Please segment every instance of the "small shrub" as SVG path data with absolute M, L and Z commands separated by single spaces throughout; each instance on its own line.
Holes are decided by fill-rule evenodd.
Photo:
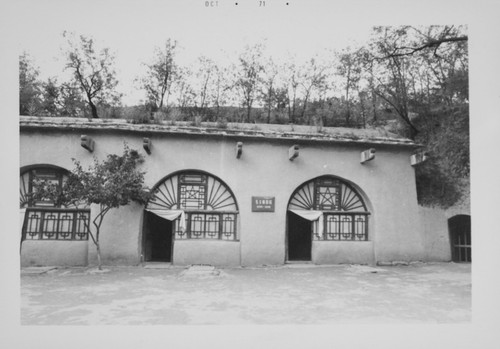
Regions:
M 177 108 L 173 108 L 169 110 L 167 111 L 169 112 L 163 111 L 159 112 L 162 114 L 158 114 L 158 117 L 161 118 L 161 121 L 167 121 L 167 123 L 172 123 L 172 124 L 178 121 L 182 120 L 182 112 Z
M 323 121 L 321 117 L 314 117 L 313 122 L 317 133 L 324 133 L 323 126 Z
M 168 119 L 167 113 L 165 111 L 161 110 L 160 110 L 153 113 L 152 112 L 152 117 L 154 121 L 155 124 L 160 124 L 164 121 Z
M 139 106 L 128 107 L 124 109 L 122 113 L 123 117 L 127 120 L 128 123 L 137 124 L 146 124 L 151 123 L 151 114 L 147 107 L 143 105 L 139 105 Z
M 228 126 L 228 122 L 226 118 L 222 117 L 217 120 L 217 128 L 224 129 L 226 129 Z
M 195 115 L 191 121 L 190 126 L 199 127 L 201 126 L 202 120 L 202 116 L 200 115 Z

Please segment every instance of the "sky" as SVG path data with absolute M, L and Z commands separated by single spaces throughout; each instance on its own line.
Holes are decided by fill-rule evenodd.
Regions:
M 30 2 L 29 10 L 23 14 L 23 24 L 18 32 L 17 51 L 29 53 L 40 70 L 42 79 L 57 76 L 60 82 L 69 78 L 69 72 L 64 70 L 65 59 L 63 54 L 64 40 L 61 35 L 64 30 L 93 37 L 101 47 L 109 47 L 115 55 L 119 91 L 123 93 L 123 103 L 133 104 L 143 97 L 143 92 L 137 90 L 134 79 L 144 73 L 144 63 L 151 59 L 155 46 L 161 46 L 167 38 L 177 40 L 179 47 L 178 57 L 180 65 L 188 65 L 203 54 L 223 64 L 236 62 L 237 55 L 245 46 L 265 41 L 268 55 L 280 60 L 292 55 L 300 62 L 318 54 L 323 55 L 334 49 L 338 49 L 367 40 L 372 23 L 347 21 L 336 7 L 321 5 L 326 11 L 316 11 L 314 5 L 308 5 L 303 1 L 256 1 L 252 0 L 234 1 L 221 0 L 217 1 L 188 0 L 160 1 L 156 0 L 134 1 L 51 1 Z M 304 11 L 313 8 L 313 13 Z
M 65 60 L 63 52 L 65 41 L 62 36 L 64 30 L 93 37 L 99 47 L 109 47 L 115 55 L 115 64 L 119 84 L 116 89 L 123 94 L 122 101 L 125 105 L 134 105 L 144 98 L 144 93 L 133 80 L 145 73 L 144 64 L 153 57 L 154 48 L 160 46 L 169 38 L 178 41 L 178 64 L 188 66 L 203 54 L 224 65 L 237 61 L 237 56 L 246 46 L 261 42 L 266 42 L 267 54 L 281 62 L 291 55 L 300 63 L 316 55 L 328 59 L 332 51 L 367 42 L 373 25 L 422 24 L 462 24 L 461 18 L 453 18 L 453 22 L 444 18 L 434 19 L 424 6 L 414 9 L 398 6 L 405 16 L 395 16 L 393 10 L 386 12 L 381 4 L 392 2 L 387 0 L 380 0 L 371 2 L 356 0 L 349 1 L 289 0 L 141 0 L 89 0 L 85 1 L 51 0 L 36 1 L 30 0 L 11 2 L 23 19 L 16 28 L 16 51 L 29 53 L 40 70 L 42 80 L 56 76 L 60 82 L 70 79 L 70 72 L 64 70 Z M 426 13 L 426 16 L 418 16 L 419 12 Z

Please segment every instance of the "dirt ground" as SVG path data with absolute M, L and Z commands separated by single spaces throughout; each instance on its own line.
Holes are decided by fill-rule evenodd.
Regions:
M 188 268 L 158 266 L 136 267 L 104 267 L 102 272 L 92 268 L 28 268 L 21 271 L 21 325 L 118 325 L 215 324 L 220 325 L 243 324 L 291 324 L 414 323 L 468 323 L 471 319 L 471 265 L 450 263 L 417 263 L 406 266 L 335 266 L 287 265 L 278 267 L 213 269 L 199 266 Z

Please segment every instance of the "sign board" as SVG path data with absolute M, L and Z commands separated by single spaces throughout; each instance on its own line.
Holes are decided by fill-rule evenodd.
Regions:
M 252 212 L 274 212 L 275 210 L 275 197 L 267 197 L 255 196 L 253 197 L 252 198 Z

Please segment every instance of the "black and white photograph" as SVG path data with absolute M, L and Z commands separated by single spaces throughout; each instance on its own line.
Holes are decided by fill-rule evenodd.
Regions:
M 498 281 L 496 203 L 498 172 L 496 158 L 500 69 L 498 65 L 500 26 L 495 22 L 495 2 L 302 1 L 254 0 L 35 1 L 5 1 L 2 5 L 2 63 L 5 127 L 3 136 L 6 176 L 3 189 L 6 227 L 3 260 L 9 295 L 2 296 L 9 308 L 2 320 L 14 329 L 1 336 L 8 347 L 140 347 L 157 346 L 178 348 L 219 347 L 363 347 L 374 344 L 402 348 L 495 347 Z M 12 202 L 19 197 L 19 210 Z

